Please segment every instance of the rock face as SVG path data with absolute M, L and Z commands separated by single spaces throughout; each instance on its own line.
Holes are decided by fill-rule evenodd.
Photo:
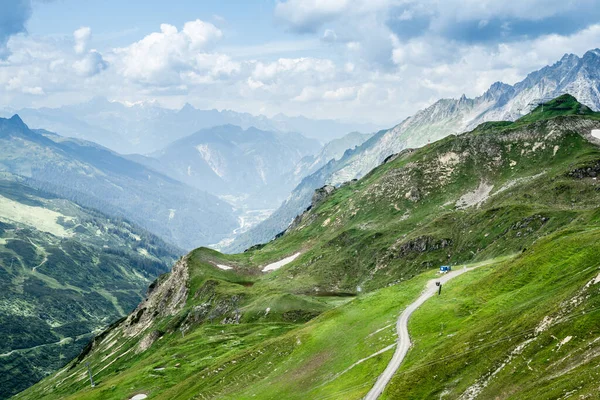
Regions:
M 162 277 L 150 287 L 147 297 L 123 323 L 123 331 L 126 336 L 137 336 L 149 327 L 157 318 L 174 315 L 184 307 L 187 299 L 189 274 L 187 266 L 187 262 L 184 257 L 174 265 L 172 271 L 166 278 Z M 154 341 L 144 338 L 143 342 Z M 149 347 L 148 343 L 144 343 L 145 348 Z
M 313 190 L 326 184 L 336 186 L 355 178 L 360 178 L 385 161 L 387 157 L 408 148 L 421 147 L 452 134 L 470 130 L 487 121 L 515 120 L 521 116 L 528 113 L 538 100 L 548 100 L 565 93 L 572 94 L 582 103 L 594 110 L 600 110 L 600 48 L 589 51 L 582 57 L 571 54 L 566 55 L 556 63 L 531 73 L 522 81 L 512 86 L 501 82 L 495 83 L 482 95 L 473 99 L 463 96 L 458 99 L 441 99 L 429 107 L 418 112 L 393 128 L 379 132 L 356 149 L 346 152 L 340 160 L 330 162 L 314 173 L 306 177 L 294 190 L 283 205 L 269 218 L 239 238 L 226 250 L 233 251 L 248 247 L 256 243 L 269 241 L 276 233 L 285 229 L 292 219 L 306 208 L 310 203 Z
M 331 185 L 326 185 L 321 188 L 317 189 L 314 194 L 311 201 L 311 207 L 315 207 L 325 200 L 329 195 L 335 191 L 335 187 Z

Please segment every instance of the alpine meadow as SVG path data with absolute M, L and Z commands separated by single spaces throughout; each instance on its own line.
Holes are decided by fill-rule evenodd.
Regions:
M 361 0 L 276 0 L 239 2 L 143 1 L 10 0 L 3 3 L 0 28 L 0 399 L 36 400 L 341 399 L 539 400 L 600 399 L 600 4 L 597 0 L 496 2 Z

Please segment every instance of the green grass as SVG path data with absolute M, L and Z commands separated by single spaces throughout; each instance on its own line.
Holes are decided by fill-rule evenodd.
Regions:
M 600 188 L 592 173 L 600 161 L 600 150 L 584 138 L 597 118 L 567 98 L 550 104 L 514 124 L 490 122 L 467 134 L 452 136 L 383 164 L 359 181 L 339 188 L 320 205 L 303 215 L 300 223 L 280 238 L 244 254 L 226 255 L 201 247 L 188 255 L 187 301 L 175 315 L 160 317 L 138 337 L 125 336 L 126 323 L 120 324 L 100 340 L 85 360 L 92 364 L 99 387 L 87 389 L 83 363 L 71 363 L 64 372 L 31 388 L 17 398 L 124 398 L 143 392 L 154 398 L 301 399 L 362 398 L 385 367 L 393 350 L 368 358 L 395 341 L 392 327 L 401 310 L 415 299 L 440 264 L 458 265 L 492 260 L 496 262 L 461 276 L 444 287 L 443 295 L 429 300 L 411 319 L 409 329 L 416 343 L 385 395 L 389 398 L 455 398 L 500 367 L 522 340 L 535 339 L 520 354 L 515 354 L 482 390 L 482 398 L 555 398 L 574 389 L 586 396 L 599 381 L 592 367 L 595 357 L 598 314 L 579 312 L 595 308 L 598 286 L 583 287 L 598 273 L 600 212 Z M 484 183 L 494 187 L 481 204 L 461 209 L 456 201 Z M 534 338 L 514 336 L 537 327 L 545 316 L 560 316 L 570 323 L 554 325 Z M 298 259 L 276 271 L 263 275 L 262 266 L 301 251 Z M 135 352 L 142 338 L 153 332 L 160 337 L 146 352 Z M 588 383 L 579 387 L 570 369 L 588 377 Z M 556 342 L 570 335 L 574 338 L 559 353 Z M 549 380 L 552 368 L 565 372 Z M 222 271 L 215 264 L 231 265 L 232 270 Z M 501 259 L 516 254 L 514 260 Z
M 600 273 L 600 230 L 568 232 L 551 236 L 541 241 L 517 259 L 493 268 L 483 268 L 457 278 L 441 297 L 434 297 L 415 313 L 408 326 L 414 341 L 414 346 L 383 398 L 458 398 L 466 389 L 506 363 L 480 394 L 481 398 L 551 399 L 576 390 L 577 396 L 595 394 L 599 380 L 591 367 L 597 364 L 597 352 L 600 346 L 592 342 L 600 336 L 600 297 L 597 285 L 585 286 Z M 536 334 L 536 327 L 540 327 L 544 318 L 556 319 L 549 328 Z M 574 338 L 558 350 L 558 343 L 569 335 Z M 523 345 L 521 352 L 514 350 Z

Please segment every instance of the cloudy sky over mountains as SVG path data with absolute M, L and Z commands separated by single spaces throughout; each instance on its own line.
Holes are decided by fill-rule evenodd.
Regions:
M 187 101 L 200 108 L 226 108 L 270 115 L 279 113 L 392 124 L 441 97 L 476 96 L 497 80 L 513 83 L 530 71 L 556 61 L 566 52 L 581 54 L 600 45 L 600 5 L 597 0 L 523 0 L 519 2 L 490 0 L 330 0 L 244 1 L 144 0 L 91 2 L 82 0 L 0 0 L 0 106 L 21 107 L 57 106 L 84 101 L 96 95 L 127 103 L 155 100 L 166 107 L 179 107 Z

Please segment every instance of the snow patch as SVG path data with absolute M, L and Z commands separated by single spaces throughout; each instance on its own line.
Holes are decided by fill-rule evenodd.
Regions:
M 138 394 L 130 398 L 130 400 L 143 400 L 147 398 L 148 396 L 145 394 Z
M 600 139 L 600 129 L 595 129 L 591 131 L 591 136 L 595 138 Z
M 224 270 L 229 270 L 233 269 L 233 267 L 221 264 L 217 264 L 216 266 L 221 269 Z
M 169 221 L 173 219 L 175 216 L 176 209 L 169 209 Z
M 268 265 L 263 268 L 262 269 L 263 272 L 273 271 L 278 269 L 290 263 L 296 259 L 302 253 L 298 252 L 288 257 Z

